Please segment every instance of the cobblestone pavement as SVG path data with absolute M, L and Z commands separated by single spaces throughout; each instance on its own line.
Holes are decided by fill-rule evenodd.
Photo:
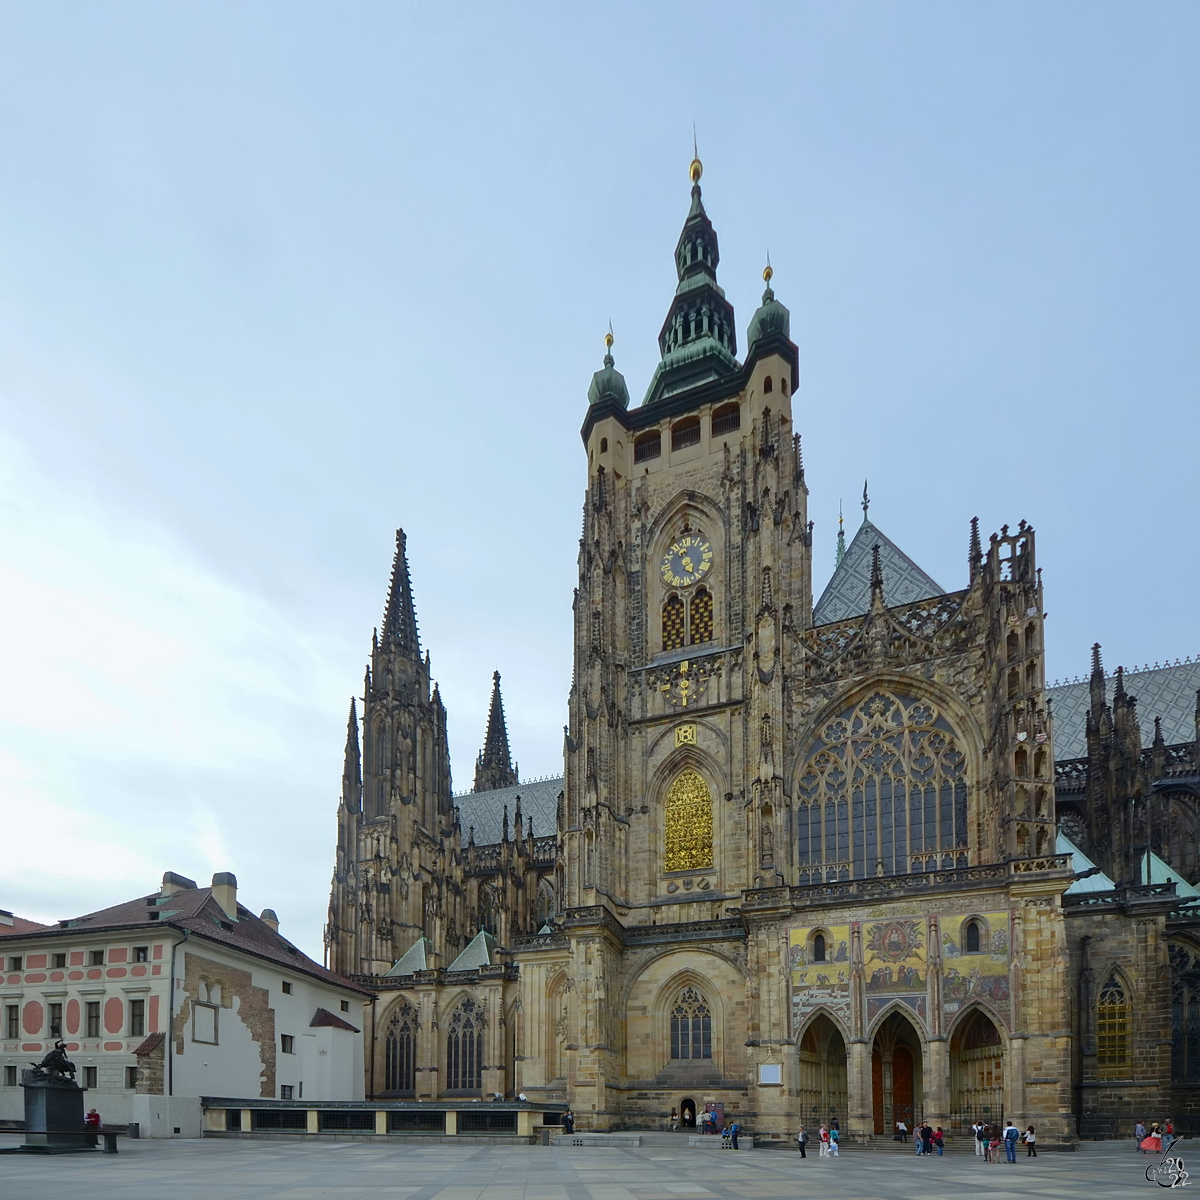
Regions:
M 479 1200 L 803 1200 L 829 1197 L 843 1200 L 960 1200 L 966 1195 L 1004 1200 L 1046 1196 L 1103 1200 L 1161 1194 L 1143 1175 L 1149 1158 L 1135 1154 L 1128 1144 L 1090 1144 L 1078 1153 L 1044 1153 L 1036 1159 L 988 1165 L 963 1152 L 925 1159 L 897 1149 L 847 1150 L 838 1160 L 802 1159 L 793 1151 L 758 1150 L 752 1153 L 652 1146 L 640 1148 L 374 1146 L 361 1143 L 209 1140 L 121 1141 L 119 1155 L 90 1154 L 53 1156 L 0 1155 L 0 1196 L 5 1200 L 48 1200 L 76 1196 L 97 1200 Z M 19 1144 L 20 1137 L 0 1135 L 0 1146 Z

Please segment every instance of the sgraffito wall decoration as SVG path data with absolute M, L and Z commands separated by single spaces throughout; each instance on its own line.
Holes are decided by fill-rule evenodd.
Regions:
M 927 1016 L 927 947 L 928 925 L 926 919 L 899 918 L 865 924 L 863 931 L 864 969 L 868 1024 L 885 1007 L 894 1000 L 899 1000 L 910 1007 L 923 1021 Z
M 941 917 L 943 972 L 942 997 L 944 1011 L 949 1018 L 976 999 L 984 999 L 1005 1018 L 1010 1017 L 1010 959 L 1009 914 L 1006 910 L 979 914 Z M 975 923 L 978 950 L 974 946 L 968 926 Z
M 796 927 L 789 930 L 789 959 L 792 981 L 792 1028 L 795 1035 L 812 1011 L 822 1006 L 831 1010 L 849 1025 L 850 1010 L 850 925 Z M 823 961 L 813 961 L 813 937 L 819 933 L 825 940 L 825 957 Z

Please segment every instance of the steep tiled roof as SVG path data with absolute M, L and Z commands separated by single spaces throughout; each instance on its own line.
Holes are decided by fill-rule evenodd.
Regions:
M 555 834 L 557 827 L 557 803 L 564 784 L 564 777 L 552 777 L 492 791 L 465 793 L 454 798 L 455 805 L 459 808 L 463 842 L 467 842 L 472 826 L 476 845 L 489 845 L 501 842 L 504 806 L 508 808 L 511 838 L 517 798 L 521 800 L 522 820 L 527 832 L 529 819 L 533 818 L 534 837 L 547 837 Z
M 496 942 L 495 937 L 485 930 L 480 930 L 449 966 L 448 971 L 470 970 L 493 965 L 492 952 Z
M 432 944 L 426 937 L 422 936 L 417 938 L 411 947 L 398 959 L 390 970 L 385 973 L 385 977 L 396 977 L 413 974 L 417 971 L 427 969 L 428 961 L 427 951 L 431 948 Z
M 878 544 L 884 587 L 884 602 L 889 608 L 945 594 L 945 590 L 867 519 L 865 519 L 814 607 L 813 618 L 814 625 L 823 625 L 865 614 L 870 609 L 870 596 L 873 546 Z
M 330 1027 L 349 1031 L 358 1034 L 360 1030 L 339 1016 L 330 1012 L 318 1006 L 310 1023 L 310 1028 L 317 1027 Z
M 32 932 L 51 939 L 107 930 L 143 929 L 148 933 L 152 928 L 172 927 L 274 963 L 291 972 L 300 973 L 361 994 L 370 995 L 367 990 L 334 973 L 312 960 L 246 908 L 238 904 L 236 921 L 231 921 L 213 896 L 211 888 L 184 888 L 168 896 L 153 894 L 47 927 L 39 927 Z M 13 937 L 30 935 L 26 933 L 0 935 L 0 943 Z
M 1155 717 L 1161 717 L 1164 741 L 1168 745 L 1194 741 L 1196 694 L 1200 686 L 1200 660 L 1175 665 L 1128 671 L 1124 673 L 1125 691 L 1137 699 L 1137 713 L 1144 746 L 1152 744 Z M 1061 760 L 1083 757 L 1087 754 L 1085 728 L 1090 699 L 1088 683 L 1086 679 L 1051 687 L 1046 692 L 1053 705 L 1055 758 Z M 1107 680 L 1107 702 L 1112 703 L 1115 685 L 1115 675 Z
M 0 936 L 34 932 L 48 928 L 48 926 L 17 916 L 5 910 L 0 910 Z
M 1095 869 L 1096 865 L 1065 835 L 1059 831 L 1056 842 L 1056 853 L 1060 855 L 1069 854 L 1072 858 L 1072 869 L 1078 874 Z M 1070 884 L 1065 893 L 1071 895 L 1087 893 L 1111 891 L 1115 888 L 1114 881 L 1101 871 L 1082 879 L 1077 879 Z

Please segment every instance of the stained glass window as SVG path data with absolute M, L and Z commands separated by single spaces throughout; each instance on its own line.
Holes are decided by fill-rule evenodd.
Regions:
M 1101 1074 L 1114 1075 L 1124 1074 L 1131 1068 L 1130 1041 L 1130 1025 L 1131 1009 L 1125 989 L 1119 977 L 1113 972 L 1100 992 L 1097 1005 L 1097 1068 Z
M 447 1051 L 448 1088 L 455 1091 L 472 1091 L 481 1089 L 483 1034 L 483 1014 L 476 1002 L 467 998 L 457 1009 L 451 1021 Z
M 416 1011 L 410 1003 L 404 1002 L 388 1023 L 385 1045 L 385 1091 L 415 1091 L 415 1033 L 417 1025 Z
M 671 1015 L 671 1059 L 712 1059 L 711 1013 L 702 997 L 693 987 L 686 987 L 679 995 Z

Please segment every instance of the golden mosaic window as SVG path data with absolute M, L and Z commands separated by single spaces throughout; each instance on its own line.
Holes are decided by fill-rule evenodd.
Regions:
M 664 652 L 683 648 L 685 644 L 685 603 L 677 594 L 671 594 L 664 603 L 662 611 L 662 647 Z
M 1100 992 L 1097 1005 L 1097 1068 L 1100 1073 L 1111 1076 L 1126 1074 L 1131 1068 L 1130 1037 L 1131 1007 L 1123 983 L 1114 971 Z
M 967 866 L 968 841 L 966 760 L 953 727 L 932 702 L 879 690 L 826 722 L 813 742 L 797 785 L 797 854 L 801 884 L 806 884 Z
M 690 600 L 690 643 L 694 645 L 713 641 L 713 599 L 711 593 L 704 588 L 699 588 Z
M 707 868 L 713 866 L 713 818 L 711 793 L 703 777 L 694 768 L 686 767 L 676 776 L 667 793 L 664 810 L 665 845 L 664 868 L 667 872 Z

